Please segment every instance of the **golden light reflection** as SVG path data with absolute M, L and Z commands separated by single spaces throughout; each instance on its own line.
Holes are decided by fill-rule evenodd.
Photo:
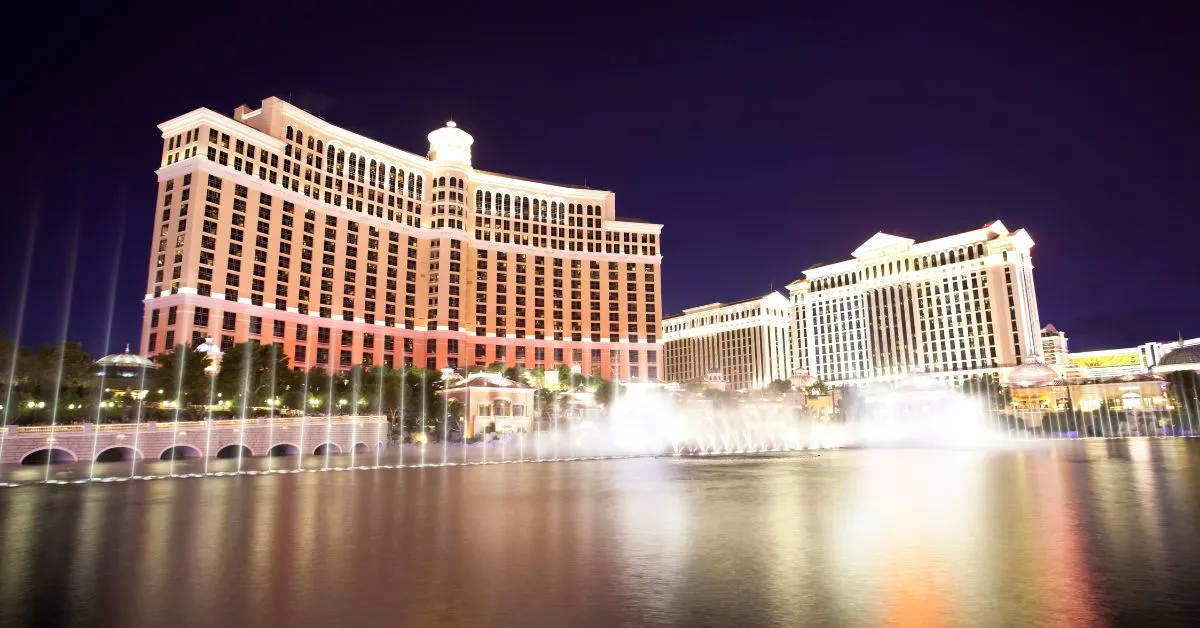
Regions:
M 1031 517 L 1037 524 L 1037 531 L 1032 541 L 1038 544 L 1033 555 L 1037 557 L 1039 589 L 1048 593 L 1041 598 L 1045 608 L 1041 623 L 1054 626 L 1096 626 L 1100 619 L 1097 611 L 1099 604 L 1086 560 L 1086 548 L 1084 544 L 1084 525 L 1080 518 L 1079 491 L 1075 485 L 1074 466 L 1054 459 L 1057 455 L 1035 457 L 1033 473 L 1029 476 L 1038 480 L 1033 490 L 1038 498 L 1036 516 Z
M 140 563 L 136 568 L 140 573 L 149 574 L 159 573 L 174 558 L 171 551 L 181 542 L 173 525 L 172 516 L 185 510 L 173 507 L 173 499 L 177 497 L 178 484 L 167 481 L 148 482 L 145 490 L 147 505 L 143 508 L 141 525 L 136 529 L 128 531 L 131 535 L 126 542 L 140 550 Z M 166 602 L 167 593 L 166 588 L 170 583 L 161 578 L 143 578 L 136 594 L 136 612 L 145 616 L 161 616 Z
M 38 543 L 42 542 L 36 522 L 48 492 L 34 488 L 12 489 L 5 495 L 7 507 L 2 518 L 4 527 L 0 535 L 0 607 L 11 609 L 21 608 L 19 603 L 24 581 L 33 573 L 34 549 Z
M 70 592 L 75 605 L 86 606 L 95 594 L 95 588 L 100 585 L 97 576 L 98 567 L 105 558 L 106 547 L 103 540 L 106 536 L 109 518 L 104 516 L 104 508 L 111 502 L 101 496 L 111 492 L 103 490 L 111 487 L 98 487 L 97 495 L 85 501 L 75 529 L 75 534 L 79 541 L 72 562 L 72 572 L 78 575 Z
M 984 506 L 991 498 L 986 486 L 988 457 L 985 452 L 937 450 L 914 452 L 910 450 L 880 450 L 858 455 L 855 462 L 864 466 L 854 481 L 848 510 L 842 513 L 833 561 L 838 570 L 852 569 L 850 581 L 857 590 L 840 592 L 848 598 L 862 598 L 861 589 L 878 591 L 873 618 L 867 621 L 894 626 L 951 626 L 972 615 L 979 591 L 994 586 L 989 576 L 986 537 L 991 531 Z

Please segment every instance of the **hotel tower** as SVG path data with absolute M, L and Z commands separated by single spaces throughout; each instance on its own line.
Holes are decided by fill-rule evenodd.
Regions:
M 878 232 L 853 252 L 850 260 L 808 268 L 803 278 L 788 285 L 792 306 L 791 336 L 793 369 L 805 371 L 831 385 L 857 385 L 898 380 L 918 371 L 958 382 L 973 375 L 992 374 L 1004 379 L 1010 369 L 1042 354 L 1039 317 L 1032 273 L 1031 249 L 1034 243 L 1024 229 L 1011 231 L 998 220 L 978 229 L 923 242 Z
M 682 314 L 664 319 L 665 361 L 665 378 L 669 381 L 683 383 L 703 380 L 712 375 L 719 375 L 722 381 L 735 390 L 765 389 L 772 381 L 790 379 L 788 333 L 790 317 L 788 299 L 774 291 L 765 295 L 730 303 L 717 303 L 685 309 Z
M 472 167 L 472 137 L 452 122 L 430 133 L 427 157 L 409 153 L 335 126 L 278 98 L 267 98 L 256 110 L 242 105 L 229 117 L 201 108 L 161 124 L 163 147 L 141 343 L 142 354 L 150 355 L 211 336 L 224 348 L 249 340 L 278 344 L 296 367 L 342 370 L 357 364 L 412 364 L 433 368 L 501 363 L 526 367 L 578 365 L 583 372 L 626 381 L 659 380 L 661 225 L 616 216 L 614 192 L 549 183 L 488 172 Z

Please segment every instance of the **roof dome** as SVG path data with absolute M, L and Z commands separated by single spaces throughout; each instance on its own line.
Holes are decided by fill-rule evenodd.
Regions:
M 131 353 L 127 345 L 125 352 L 117 354 L 113 354 L 105 356 L 97 360 L 95 364 L 106 367 L 129 368 L 136 368 L 141 369 L 154 368 L 155 364 L 150 360 L 137 354 Z
M 1059 374 L 1054 369 L 1035 359 L 1031 359 L 1009 371 L 1008 384 L 1018 386 L 1038 386 L 1045 385 L 1059 378 Z
M 480 372 L 468 375 L 464 378 L 453 383 L 448 384 L 446 388 L 473 388 L 480 387 L 503 388 L 530 388 L 522 383 L 507 378 L 500 374 L 485 372 Z
M 1177 367 L 1190 366 L 1200 370 L 1200 344 L 1179 347 L 1169 352 L 1158 362 L 1158 366 L 1168 366 Z
M 429 133 L 427 137 L 430 144 L 428 156 L 430 160 L 457 162 L 469 167 L 471 163 L 471 147 L 474 141 L 471 135 L 458 128 L 455 122 L 449 120 L 445 126 Z

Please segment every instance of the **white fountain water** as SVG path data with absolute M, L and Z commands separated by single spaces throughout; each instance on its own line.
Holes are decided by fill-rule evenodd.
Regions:
M 328 398 L 326 415 L 325 419 L 326 429 L 324 449 L 324 459 L 322 469 L 328 470 L 330 462 L 330 457 L 333 448 L 332 444 L 332 429 L 333 399 L 335 391 L 333 371 L 330 369 L 328 377 L 328 386 L 326 393 Z
M 350 371 L 351 380 L 349 384 L 352 397 L 351 400 L 351 409 L 352 415 L 351 422 L 350 457 L 349 468 L 355 468 L 357 463 L 358 423 L 359 404 L 361 391 L 361 377 L 363 372 L 361 368 L 355 368 Z
M 135 426 L 133 448 L 135 452 L 140 451 L 140 444 L 143 411 L 145 394 L 138 395 L 135 407 Z M 140 369 L 138 390 L 143 391 L 147 390 L 146 381 L 147 373 L 150 369 Z M 138 455 L 131 456 L 130 477 L 135 477 L 137 470 Z
M 171 458 L 168 465 L 168 475 L 174 475 L 178 441 L 180 414 L 184 405 L 183 398 L 183 383 L 187 361 L 190 356 L 188 351 L 182 349 L 177 352 L 178 368 L 176 374 L 176 389 L 173 396 L 174 404 L 172 427 L 172 433 Z
M 64 362 L 67 350 L 67 341 L 73 295 L 79 239 L 79 227 L 77 223 L 73 231 L 67 266 L 67 276 L 64 286 L 64 299 L 63 314 L 60 332 L 61 336 L 60 351 L 58 355 L 57 372 L 55 380 L 55 386 L 52 396 L 50 423 L 50 448 L 47 452 L 45 471 L 45 480 L 49 481 L 54 455 L 54 449 L 57 444 L 54 440 L 54 429 L 58 422 L 58 416 L 62 387 L 62 382 Z
M 384 401 L 384 375 L 388 363 L 378 369 L 378 394 L 376 408 L 376 414 L 385 416 Z M 382 441 L 382 433 L 383 423 L 377 423 L 375 438 L 375 442 L 372 446 L 375 454 L 374 459 L 374 467 L 378 468 L 381 464 L 382 449 L 380 445 Z
M 419 438 L 418 443 L 420 454 L 420 464 L 423 466 L 426 462 L 426 443 L 428 434 L 426 422 L 427 420 L 427 396 L 426 392 L 427 386 L 427 374 L 425 370 L 422 370 L 421 379 L 421 394 L 420 421 L 421 434 Z
M 266 453 L 268 457 L 267 464 L 268 471 L 273 470 L 273 459 L 270 449 L 275 446 L 275 422 L 277 362 L 279 345 L 273 342 L 270 346 L 270 386 L 268 402 L 269 430 L 269 435 L 267 445 L 268 449 Z
M 906 447 L 992 448 L 1000 447 L 1013 440 L 1013 423 L 994 408 L 991 394 L 971 395 L 955 389 L 949 383 L 920 374 L 907 377 L 893 384 L 870 387 L 859 391 L 853 409 L 846 411 L 846 437 L 848 443 L 863 447 Z M 1035 416 L 1021 417 L 1019 413 L 1014 416 L 1019 423 L 1026 424 Z M 1021 438 L 1027 437 L 1023 428 Z
M 771 400 L 734 403 L 720 406 L 705 400 L 678 400 L 667 394 L 630 391 L 615 400 L 610 412 L 607 437 L 618 451 L 639 454 L 668 453 L 678 455 L 744 454 L 786 451 L 842 446 L 845 442 L 842 426 L 816 419 L 805 412 L 798 404 Z
M 306 444 L 307 428 L 309 416 L 308 409 L 310 405 L 309 394 L 309 384 L 310 370 L 305 368 L 303 377 L 302 392 L 300 399 L 301 420 L 300 431 L 300 446 L 297 455 L 296 471 L 302 469 L 303 461 L 307 445 Z
M 236 469 L 239 474 L 243 468 L 244 453 L 246 449 L 245 444 L 246 431 L 248 423 L 250 409 L 252 404 L 251 375 L 251 367 L 252 353 L 259 351 L 259 345 L 252 341 L 243 345 L 243 351 L 241 368 L 242 382 L 240 400 L 241 406 L 240 419 L 238 431 L 238 445 Z
M 403 467 L 404 461 L 405 438 L 406 406 L 406 400 L 408 393 L 406 380 L 409 367 L 406 361 L 402 360 L 401 365 L 399 408 L 399 415 L 397 420 L 399 428 L 398 441 L 398 465 Z
M 118 220 L 118 233 L 115 239 L 114 259 L 111 274 L 108 299 L 106 305 L 105 328 L 103 346 L 103 353 L 107 356 L 111 342 L 111 335 L 114 319 L 116 296 L 120 266 L 120 256 L 124 232 L 124 214 Z M 93 439 L 89 472 L 89 478 L 94 478 L 98 454 L 100 427 L 103 417 L 104 397 L 107 369 L 102 371 L 97 389 Z M 132 458 L 137 459 L 137 450 L 134 448 Z
M 214 417 L 213 412 L 214 404 L 216 400 L 216 379 L 215 375 L 209 375 L 209 385 L 208 402 L 206 412 L 205 446 L 204 453 L 204 472 L 206 475 L 209 471 L 209 464 L 212 457 L 212 451 L 213 421 Z M 213 342 L 210 338 L 209 343 Z M 173 456 L 177 454 L 174 451 Z
M 37 227 L 37 213 L 31 219 L 26 252 L 23 267 L 23 274 L 17 301 L 18 305 L 16 317 L 15 334 L 12 341 L 12 352 L 9 364 L 9 374 L 16 374 L 18 364 L 26 307 Z M 9 376 L 7 384 L 7 389 L 3 406 L 3 424 L 1 429 L 7 434 L 10 414 L 12 412 L 13 394 L 17 378 Z M 0 457 L 2 457 L 7 439 L 0 437 Z

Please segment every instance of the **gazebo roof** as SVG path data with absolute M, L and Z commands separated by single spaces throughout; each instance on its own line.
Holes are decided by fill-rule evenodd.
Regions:
M 1048 384 L 1059 378 L 1059 374 L 1047 365 L 1037 360 L 1029 360 L 1009 371 L 1008 382 L 1012 385 L 1025 387 L 1040 386 Z
M 155 367 L 154 362 L 140 355 L 130 352 L 128 345 L 124 353 L 114 354 L 105 356 L 97 360 L 95 364 L 106 367 L 145 369 L 151 369 Z
M 476 373 L 469 375 L 463 379 L 447 387 L 446 390 L 453 390 L 473 388 L 499 388 L 521 390 L 531 390 L 532 387 L 516 381 L 506 378 L 498 373 Z

